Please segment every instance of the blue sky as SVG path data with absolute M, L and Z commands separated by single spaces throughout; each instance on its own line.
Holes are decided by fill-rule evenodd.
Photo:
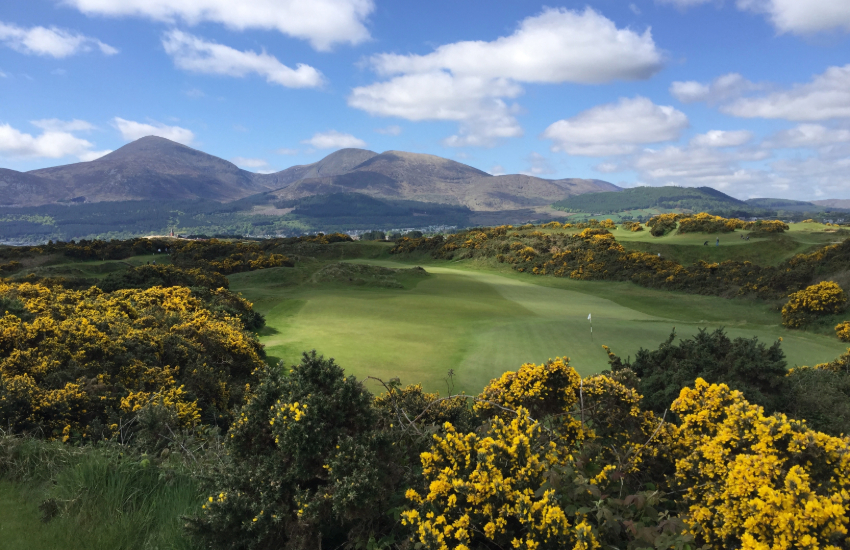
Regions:
M 393 149 L 433 154 L 461 161 L 491 173 L 526 173 L 548 178 L 599 178 L 625 186 L 654 185 L 711 186 L 738 197 L 850 198 L 850 0 L 598 0 L 541 4 L 525 0 L 464 0 L 419 2 L 366 0 L 6 0 L 0 4 L 0 167 L 26 170 L 93 159 L 147 134 L 162 135 L 231 161 L 248 170 L 267 172 L 316 161 L 339 147 L 363 147 L 379 152 Z

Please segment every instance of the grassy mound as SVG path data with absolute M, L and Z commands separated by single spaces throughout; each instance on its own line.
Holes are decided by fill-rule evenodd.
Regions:
M 346 286 L 382 288 L 394 288 L 398 289 L 409 288 L 428 276 L 428 272 L 420 266 L 407 269 L 398 269 L 373 265 L 338 262 L 329 264 L 319 270 L 310 278 L 310 282 L 317 285 L 336 284 Z

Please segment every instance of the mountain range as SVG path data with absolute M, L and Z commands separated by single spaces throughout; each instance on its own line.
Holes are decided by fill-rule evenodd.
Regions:
M 233 163 L 161 137 L 149 136 L 130 143 L 96 160 L 23 172 L 0 168 L 0 206 L 38 206 L 51 204 L 138 200 L 157 201 L 202 199 L 228 202 L 263 193 L 269 193 L 282 200 L 354 192 L 382 199 L 407 200 L 463 206 L 475 211 L 494 211 L 541 208 L 568 197 L 590 192 L 619 191 L 619 187 L 601 180 L 575 179 L 550 180 L 521 174 L 494 176 L 465 164 L 437 156 L 398 151 L 376 152 L 353 148 L 339 150 L 312 164 L 294 166 L 273 174 L 259 174 L 240 169 Z

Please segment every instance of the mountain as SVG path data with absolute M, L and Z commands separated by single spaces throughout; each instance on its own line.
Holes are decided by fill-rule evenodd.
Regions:
M 312 164 L 294 166 L 276 173 L 254 176 L 257 180 L 272 189 L 279 189 L 287 186 L 301 179 L 316 178 L 339 175 L 347 172 L 378 154 L 372 151 L 352 148 L 348 148 L 339 150 Z
M 599 180 L 580 180 L 576 179 L 550 180 L 522 175 L 493 176 L 470 166 L 438 156 L 397 151 L 389 151 L 372 156 L 346 173 L 301 179 L 273 193 L 281 200 L 291 200 L 310 196 L 357 192 L 377 198 L 399 200 L 406 200 L 468 206 L 471 210 L 486 211 L 507 210 L 546 206 L 559 199 L 588 191 L 616 191 L 619 187 Z
M 0 199 L 0 204 L 12 206 L 33 206 L 72 202 L 168 201 L 197 199 L 230 202 L 272 191 L 271 200 L 284 201 L 314 196 L 359 193 L 378 199 L 412 201 L 467 207 L 475 211 L 489 212 L 543 208 L 556 201 L 582 193 L 619 190 L 618 186 L 598 180 L 565 179 L 551 180 L 523 175 L 494 176 L 465 164 L 433 155 L 394 151 L 379 153 L 367 150 L 350 148 L 339 150 L 312 164 L 294 166 L 273 174 L 258 174 L 243 170 L 230 162 L 160 137 L 148 136 L 128 144 L 96 160 L 36 170 L 24 173 L 7 170 L 0 171 L 0 190 L 7 190 Z
M 842 209 L 850 209 L 850 199 L 827 199 L 823 200 L 810 201 L 814 204 L 826 208 L 835 209 L 833 208 Z
M 0 205 L 33 206 L 49 202 L 63 201 L 72 198 L 71 191 L 61 182 L 55 181 L 27 173 L 0 168 Z
M 596 213 L 600 214 L 653 208 L 681 209 L 702 211 L 713 210 L 746 210 L 751 208 L 747 203 L 708 187 L 689 188 L 670 186 L 663 187 L 638 187 L 624 190 L 614 193 L 588 193 L 573 197 L 554 203 L 553 207 L 564 211 Z
M 96 160 L 31 171 L 26 174 L 52 182 L 50 187 L 45 187 L 37 201 L 29 200 L 29 204 L 44 204 L 79 197 L 88 202 L 139 200 L 209 199 L 219 201 L 229 201 L 269 190 L 253 173 L 240 169 L 230 162 L 160 137 L 148 136 L 124 146 Z

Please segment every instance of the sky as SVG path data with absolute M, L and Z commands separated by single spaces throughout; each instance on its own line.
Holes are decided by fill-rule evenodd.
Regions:
M 159 135 L 231 161 L 247 171 L 271 172 L 315 161 L 343 147 L 427 153 L 453 159 L 494 174 L 523 173 L 546 178 L 598 178 L 626 187 L 645 185 L 709 186 L 739 198 L 772 197 L 808 200 L 850 197 L 850 0 L 595 0 L 544 4 L 526 0 L 239 0 L 3 0 L 0 4 L 0 167 L 22 171 L 95 159 L 142 136 Z

